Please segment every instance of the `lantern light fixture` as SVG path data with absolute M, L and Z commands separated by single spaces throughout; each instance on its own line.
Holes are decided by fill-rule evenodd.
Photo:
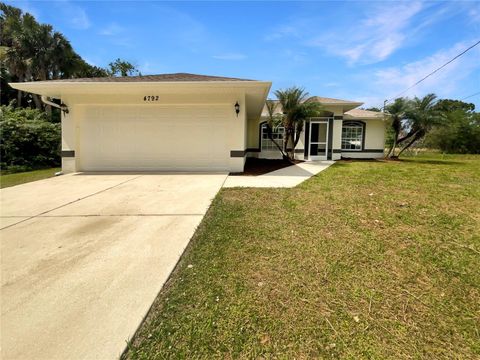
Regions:
M 240 111 L 240 106 L 238 102 L 239 101 L 237 101 L 234 106 L 237 117 L 238 117 L 238 115 Z

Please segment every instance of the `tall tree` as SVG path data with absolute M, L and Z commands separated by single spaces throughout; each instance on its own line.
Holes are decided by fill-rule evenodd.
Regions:
M 389 114 L 390 118 L 391 128 L 393 137 L 392 144 L 389 149 L 387 153 L 386 157 L 395 157 L 395 153 L 398 142 L 399 137 L 402 130 L 402 123 L 406 116 L 406 112 L 408 107 L 408 101 L 404 98 L 398 98 L 391 104 L 385 107 L 385 111 Z
M 440 111 L 443 112 L 450 112 L 458 110 L 460 110 L 464 112 L 473 112 L 475 109 L 475 105 L 472 103 L 467 103 L 459 100 L 449 99 L 441 99 L 436 103 L 435 108 Z
M 398 155 L 398 157 L 406 150 L 410 147 L 417 141 L 421 139 L 436 125 L 440 125 L 445 118 L 442 114 L 436 107 L 436 100 L 437 98 L 435 94 L 428 94 L 421 98 L 416 97 L 411 101 L 406 113 L 406 119 L 405 123 L 406 127 L 406 134 L 402 137 L 398 139 L 398 144 L 404 145 L 403 146 Z
M 475 112 L 475 105 L 472 103 L 467 103 L 462 101 L 449 99 L 443 99 L 438 101 L 435 107 L 445 117 L 445 121 L 440 124 L 435 125 L 431 132 L 426 136 L 425 143 L 428 147 L 438 148 L 442 151 L 450 153 L 472 153 L 476 154 L 480 153 L 480 114 Z
M 294 160 L 294 150 L 298 143 L 303 127 L 304 121 L 311 117 L 319 116 L 322 110 L 322 106 L 318 102 L 310 100 L 309 94 L 302 88 L 293 87 L 282 90 L 278 90 L 274 92 L 279 101 L 283 111 L 282 122 L 285 128 L 284 151 L 290 160 Z
M 1 28 L 0 47 L 0 54 L 2 58 L 1 70 L 2 76 L 2 85 L 8 81 L 32 81 L 79 77 L 102 77 L 110 75 L 105 69 L 92 66 L 85 62 L 73 49 L 70 43 L 61 33 L 54 31 L 51 25 L 38 23 L 33 16 L 27 13 L 23 14 L 22 10 L 0 2 L 0 24 Z M 26 99 L 33 99 L 36 108 L 45 109 L 39 97 L 35 95 L 25 95 L 19 90 L 16 94 L 16 106 L 22 106 Z M 10 103 L 12 91 L 2 91 L 2 104 Z

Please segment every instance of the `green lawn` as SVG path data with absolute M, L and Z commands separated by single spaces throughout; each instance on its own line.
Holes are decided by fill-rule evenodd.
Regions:
M 12 186 L 30 182 L 47 178 L 53 177 L 55 173 L 61 170 L 60 168 L 47 168 L 49 169 L 44 169 L 18 173 L 8 174 L 4 174 L 0 175 L 0 188 L 4 188 Z
M 425 154 L 420 157 L 394 162 L 340 162 L 294 189 L 224 189 L 219 193 L 186 252 L 124 356 L 130 359 L 199 358 L 288 358 L 459 359 L 479 359 L 480 353 L 480 156 L 448 156 Z

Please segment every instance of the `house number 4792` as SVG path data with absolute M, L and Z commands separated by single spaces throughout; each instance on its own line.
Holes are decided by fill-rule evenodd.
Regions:
M 148 96 L 144 96 L 144 101 L 146 102 L 157 101 L 159 100 L 159 96 L 158 95 L 154 96 L 156 95 L 150 95 Z

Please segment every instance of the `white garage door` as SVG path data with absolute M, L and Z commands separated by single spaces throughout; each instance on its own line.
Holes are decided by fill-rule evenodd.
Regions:
M 85 106 L 79 125 L 80 129 L 79 152 L 80 170 L 85 171 L 114 171 L 147 170 L 198 171 L 227 170 L 229 158 L 228 137 L 228 120 L 231 116 L 229 106 L 156 106 L 152 105 L 136 106 Z

